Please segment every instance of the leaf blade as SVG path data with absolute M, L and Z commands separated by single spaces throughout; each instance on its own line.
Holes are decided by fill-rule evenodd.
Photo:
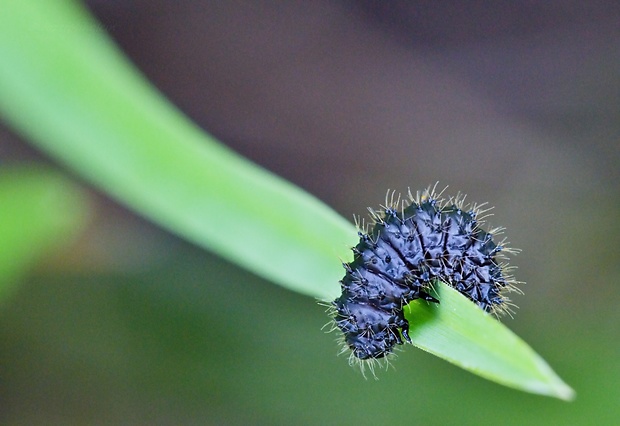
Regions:
M 501 323 L 490 315 L 485 313 L 457 291 L 443 283 L 437 283 L 435 295 L 441 302 L 439 305 L 418 300 L 410 303 L 404 311 L 410 322 L 410 334 L 415 346 L 440 357 L 458 366 L 488 379 L 519 390 L 555 397 L 565 400 L 572 400 L 575 394 L 533 349 Z
M 9 0 L 0 16 L 0 50 L 6 59 L 0 62 L 0 111 L 14 128 L 43 150 L 65 164 L 124 204 L 167 229 L 229 260 L 289 289 L 308 295 L 330 298 L 339 290 L 335 280 L 342 270 L 335 259 L 351 257 L 346 242 L 355 240 L 355 227 L 311 195 L 231 151 L 194 125 L 142 78 L 85 12 L 72 1 L 36 2 L 24 0 Z

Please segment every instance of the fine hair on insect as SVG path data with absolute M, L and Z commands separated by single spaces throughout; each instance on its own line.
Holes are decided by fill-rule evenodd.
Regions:
M 466 196 L 459 193 L 452 197 L 443 196 L 447 187 L 438 192 L 436 184 L 403 198 L 394 191 L 388 191 L 384 203 L 379 210 L 368 208 L 370 221 L 355 217 L 359 241 L 353 249 L 353 261 L 343 263 L 345 274 L 341 281 L 341 295 L 334 300 L 326 303 L 331 320 L 327 325 L 329 331 L 340 332 L 338 339 L 342 347 L 340 354 L 349 353 L 349 364 L 359 366 L 363 373 L 368 369 L 374 376 L 376 368 L 389 368 L 395 349 L 406 342 L 411 343 L 409 335 L 409 321 L 404 314 L 404 307 L 413 300 L 421 299 L 431 303 L 441 303 L 433 294 L 433 282 L 441 281 L 457 290 L 482 309 L 497 316 L 504 314 L 512 315 L 514 306 L 507 295 L 512 292 L 520 292 L 506 257 L 519 251 L 509 247 L 506 238 L 496 241 L 505 229 L 498 227 L 485 230 L 484 225 L 491 209 L 485 204 L 467 204 Z

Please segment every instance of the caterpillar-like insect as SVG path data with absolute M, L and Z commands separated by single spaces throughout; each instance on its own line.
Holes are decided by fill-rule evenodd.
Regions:
M 360 241 L 353 249 L 354 261 L 343 264 L 346 272 L 341 282 L 342 294 L 330 304 L 329 309 L 332 318 L 333 329 L 343 332 L 343 353 L 350 351 L 349 364 L 358 363 L 363 370 L 366 363 L 373 372 L 375 362 L 393 353 L 395 346 L 411 341 L 408 334 L 409 325 L 402 308 L 414 299 L 422 299 L 434 303 L 441 302 L 429 294 L 434 280 L 440 280 L 458 290 L 485 311 L 497 314 L 511 311 L 511 304 L 505 293 L 519 290 L 506 262 L 505 254 L 518 252 L 506 247 L 506 241 L 495 242 L 494 237 L 503 232 L 503 228 L 495 228 L 485 232 L 481 227 L 490 208 L 484 209 L 486 204 L 465 204 L 465 196 L 458 194 L 454 197 L 442 198 L 443 191 L 435 193 L 436 185 L 414 196 L 410 191 L 408 200 L 402 200 L 389 191 L 381 211 L 370 209 L 371 224 L 356 219 Z

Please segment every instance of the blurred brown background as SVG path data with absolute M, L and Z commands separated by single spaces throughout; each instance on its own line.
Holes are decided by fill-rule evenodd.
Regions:
M 490 224 L 507 226 L 507 238 L 524 252 L 515 259 L 518 279 L 526 282 L 516 318 L 503 321 L 537 350 L 579 394 L 571 404 L 501 388 L 409 347 L 379 382 L 365 381 L 339 357 L 332 337 L 319 332 L 326 318 L 313 301 L 278 288 L 170 236 L 94 191 L 98 215 L 77 246 L 41 264 L 0 314 L 3 416 L 8 424 L 381 424 L 395 422 L 426 424 L 617 424 L 620 401 L 618 263 L 620 185 L 620 3 L 613 1 L 575 2 L 434 2 L 314 1 L 266 2 L 238 1 L 90 0 L 88 6 L 142 72 L 186 114 L 233 149 L 313 193 L 348 218 L 382 202 L 387 189 L 422 189 L 436 181 L 468 194 L 471 201 L 489 201 L 495 208 Z M 4 128 L 0 129 L 0 155 L 4 161 L 48 161 Z

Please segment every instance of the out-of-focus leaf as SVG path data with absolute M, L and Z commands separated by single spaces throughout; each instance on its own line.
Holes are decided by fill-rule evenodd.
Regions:
M 70 240 L 84 226 L 87 215 L 87 204 L 81 191 L 72 183 L 51 170 L 23 166 L 0 169 L 0 300 L 10 293 L 8 290 L 19 278 L 44 252 L 59 247 Z
M 347 244 L 353 243 L 356 234 L 352 225 L 316 198 L 229 150 L 193 124 L 152 87 L 129 63 L 88 15 L 72 1 L 5 0 L 0 16 L 0 112 L 18 132 L 126 205 L 175 233 L 271 280 L 295 291 L 310 295 L 333 295 L 338 288 L 335 279 L 342 271 L 337 259 L 350 257 Z

